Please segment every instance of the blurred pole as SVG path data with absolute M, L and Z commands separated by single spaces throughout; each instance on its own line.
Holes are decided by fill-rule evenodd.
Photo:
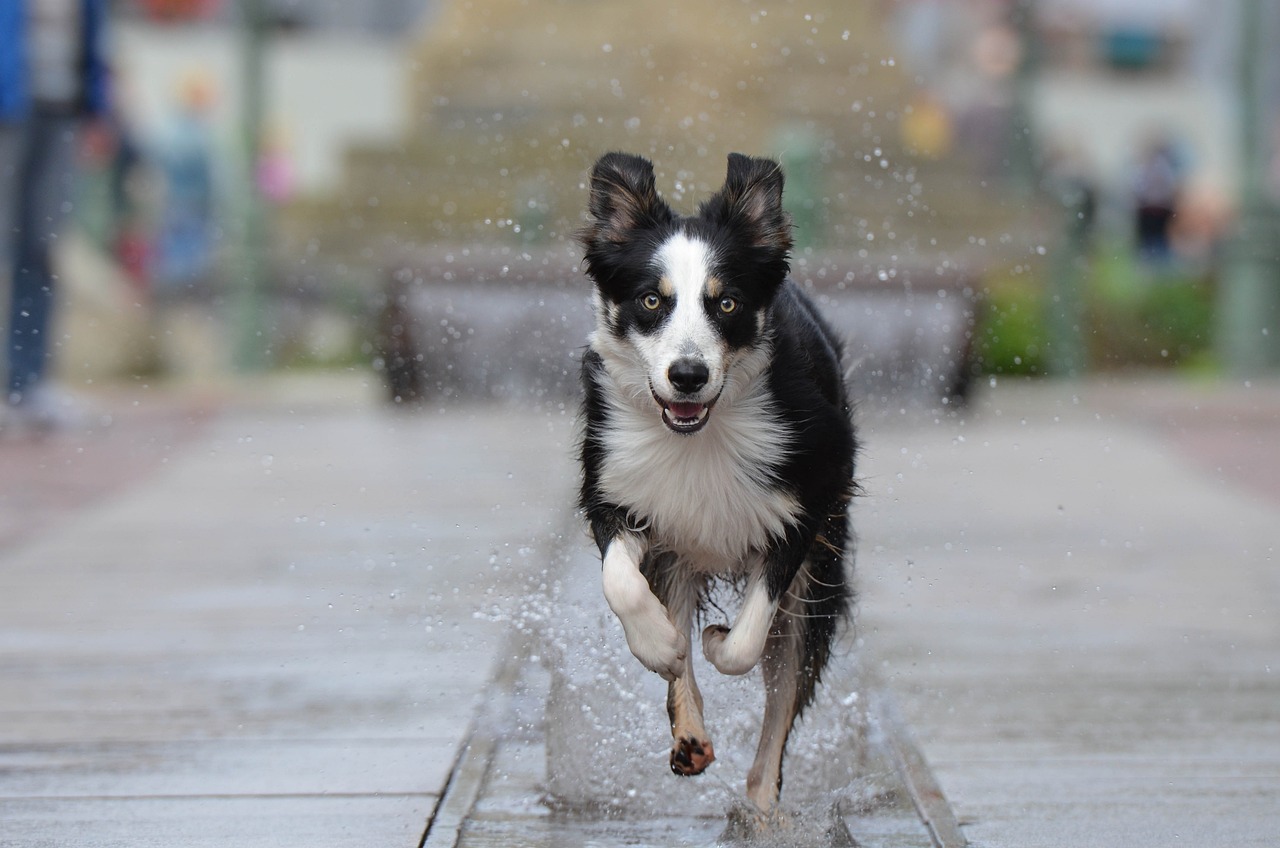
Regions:
M 1045 313 L 1047 341 L 1045 356 L 1045 370 L 1051 376 L 1074 377 L 1083 373 L 1088 362 L 1083 328 L 1086 318 L 1082 294 L 1084 277 L 1087 267 L 1094 214 L 1094 203 L 1089 186 L 1083 179 L 1060 175 L 1050 189 L 1061 212 L 1063 223 L 1060 242 L 1054 248 L 1049 259 L 1048 300 Z
M 239 371 L 258 371 L 266 365 L 268 343 L 263 319 L 264 289 L 266 282 L 266 220 L 265 207 L 258 182 L 258 171 L 265 105 L 264 59 L 266 27 L 264 0 L 239 0 L 242 21 L 241 152 L 239 263 L 234 299 L 235 323 L 235 365 Z
M 1036 136 L 1032 115 L 1037 83 L 1043 59 L 1037 23 L 1035 0 L 1012 0 L 1009 21 L 1017 35 L 1021 48 L 1021 56 L 1015 73 L 1010 114 L 1009 165 L 1014 189 L 1027 214 L 1034 215 L 1039 207 L 1061 224 L 1049 230 L 1058 232 L 1059 238 L 1052 248 L 1047 269 L 1045 319 L 1045 367 L 1048 375 L 1072 377 L 1083 372 L 1087 363 L 1084 339 L 1085 314 L 1082 291 L 1093 212 L 1087 185 L 1062 173 L 1046 175 L 1046 164 Z
M 1038 35 L 1035 29 L 1035 0 L 1012 0 L 1009 23 L 1017 35 L 1021 53 L 1014 75 L 1009 120 L 1009 169 L 1013 184 L 1020 201 L 1031 205 L 1039 187 L 1039 164 L 1033 127 L 1032 112 L 1036 81 L 1041 60 Z
M 1265 30 L 1262 0 L 1241 0 L 1239 65 L 1240 151 L 1239 220 L 1229 251 L 1219 298 L 1218 348 L 1227 371 L 1245 376 L 1280 366 L 1280 327 L 1275 326 L 1280 314 L 1280 285 L 1277 210 L 1266 191 L 1269 145 L 1265 143 L 1269 128 L 1262 102 L 1265 61 L 1272 44 L 1272 33 Z
M 780 159 L 786 180 L 785 204 L 793 223 L 794 250 L 799 253 L 820 243 L 823 235 L 818 173 L 820 144 L 811 128 L 795 123 L 788 126 L 775 137 L 775 148 L 781 151 Z

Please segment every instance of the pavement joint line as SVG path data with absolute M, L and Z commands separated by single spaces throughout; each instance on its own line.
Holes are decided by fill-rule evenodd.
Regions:
M 484 688 L 484 707 L 468 732 L 467 739 L 451 772 L 440 800 L 428 822 L 418 848 L 458 848 L 466 822 L 478 802 L 501 739 L 503 722 L 511 713 L 515 693 L 521 679 L 521 665 L 530 655 L 528 647 L 523 641 L 517 628 L 511 627 L 507 634 L 500 660 L 496 663 L 489 681 Z M 548 561 L 561 567 L 566 561 L 563 553 L 570 535 L 567 531 L 559 534 L 559 541 L 549 555 Z M 576 525 L 571 516 L 564 520 L 565 527 Z
M 418 848 L 457 848 L 463 830 L 478 801 L 497 751 L 505 720 L 509 716 L 516 687 L 520 678 L 520 664 L 528 655 L 527 650 L 517 644 L 514 628 L 507 638 L 507 648 L 485 688 L 485 707 L 473 724 L 434 813 L 428 822 L 426 830 Z
M 497 736 L 493 733 L 481 733 L 474 724 L 451 772 L 444 791 L 432 815 L 428 820 L 422 839 L 418 842 L 418 848 L 453 848 L 457 845 L 466 821 L 477 801 L 497 748 Z
M 881 727 L 885 729 L 892 760 L 899 777 L 906 787 L 918 814 L 929 834 L 935 848 L 968 848 L 969 844 L 960 827 L 958 820 L 932 772 L 923 753 L 913 739 L 901 714 L 891 695 L 882 689 L 872 700 L 872 710 Z

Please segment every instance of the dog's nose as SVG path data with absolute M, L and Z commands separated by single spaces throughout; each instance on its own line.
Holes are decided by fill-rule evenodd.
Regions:
M 688 394 L 694 393 L 701 389 L 707 382 L 709 378 L 709 370 L 705 364 L 696 360 L 688 359 L 680 359 L 672 363 L 667 372 L 668 379 L 676 390 Z

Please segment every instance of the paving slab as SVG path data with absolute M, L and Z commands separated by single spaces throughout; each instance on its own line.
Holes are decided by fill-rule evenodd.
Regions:
M 0 836 L 0 845 L 54 848 L 71 845 L 108 846 L 112 848 L 179 845 L 194 848 L 267 848 L 318 845 L 352 848 L 398 845 L 413 846 L 421 839 L 422 821 L 429 815 L 434 800 L 430 795 L 382 796 L 363 794 L 356 796 L 259 796 L 170 798 L 69 798 L 35 799 L 21 805 L 3 806 L 4 835 Z
M 864 463 L 868 496 L 859 506 L 864 625 L 868 643 L 974 846 L 1063 846 L 1272 845 L 1280 828 L 1280 579 L 1276 566 L 1280 502 L 1256 481 L 1280 477 L 1280 393 L 1274 383 L 1243 385 L 1119 379 L 1081 384 L 1001 384 L 984 392 L 965 416 L 915 422 L 880 420 L 870 429 Z
M 146 473 L 119 475 L 111 467 L 70 497 L 48 501 L 58 514 L 0 545 L 0 845 L 415 845 L 421 840 L 488 682 L 505 630 L 485 611 L 506 597 L 511 580 L 541 563 L 537 551 L 571 496 L 566 475 L 570 417 L 555 410 L 518 414 L 468 406 L 404 415 L 380 406 L 371 387 L 353 391 L 350 380 L 300 389 L 293 383 L 232 395 Z M 69 434 L 40 444 L 0 444 L 0 461 L 32 449 L 52 457 L 80 442 L 125 452 L 155 431 L 118 422 L 108 435 Z M 0 486 L 9 504 L 43 476 L 5 477 Z

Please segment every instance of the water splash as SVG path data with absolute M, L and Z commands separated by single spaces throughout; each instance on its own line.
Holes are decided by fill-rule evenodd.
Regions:
M 668 765 L 670 739 L 665 708 L 666 683 L 642 667 L 629 652 L 619 626 L 599 593 L 599 562 L 586 551 L 567 555 L 557 573 L 521 599 L 510 618 L 549 679 L 542 720 L 546 743 L 546 795 L 552 807 L 587 816 L 634 818 L 674 814 L 718 818 L 744 804 L 745 779 L 758 739 L 764 696 L 759 670 L 741 677 L 723 677 L 697 656 L 695 667 L 704 696 L 707 727 L 716 745 L 717 761 L 699 778 L 673 776 Z M 895 782 L 862 693 L 863 676 L 851 646 L 837 652 L 824 685 L 792 735 L 784 770 L 783 810 L 789 821 L 809 823 L 831 819 L 833 810 L 864 808 L 891 794 Z M 778 844 L 833 844 L 806 828 L 769 829 L 769 839 L 798 839 Z

